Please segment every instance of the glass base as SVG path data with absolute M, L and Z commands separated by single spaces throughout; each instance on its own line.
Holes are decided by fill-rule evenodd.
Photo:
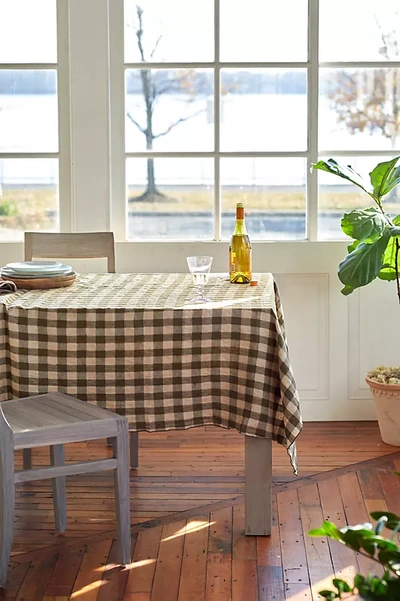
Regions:
M 188 303 L 193 304 L 201 304 L 209 302 L 211 302 L 211 300 L 205 297 L 202 297 L 198 296 L 189 300 Z

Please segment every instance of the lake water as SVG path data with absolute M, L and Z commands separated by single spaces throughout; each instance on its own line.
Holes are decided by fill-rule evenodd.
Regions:
M 307 107 L 305 95 L 275 94 L 232 94 L 222 98 L 221 150 L 238 152 L 265 151 L 305 151 L 307 144 Z M 0 95 L 0 152 L 58 152 L 57 100 L 55 95 Z M 154 131 L 160 133 L 182 116 L 197 115 L 172 129 L 170 133 L 155 140 L 153 150 L 174 152 L 213 151 L 213 98 L 205 98 L 188 103 L 179 96 L 162 96 L 154 115 Z M 300 158 L 243 158 L 221 158 L 221 185 L 231 188 L 249 186 L 279 191 L 283 187 L 297 189 L 305 186 L 307 174 L 307 160 Z M 128 220 L 128 235 L 148 238 L 212 238 L 212 215 L 206 211 L 188 215 L 181 206 L 181 212 L 166 215 L 135 212 Z M 212 158 L 181 158 L 155 159 L 157 185 L 202 189 L 212 195 L 214 162 Z M 58 185 L 58 159 L 0 159 L 0 184 L 4 187 Z M 390 149 L 390 141 L 378 135 L 360 134 L 351 137 L 344 128 L 337 125 L 335 112 L 323 97 L 320 104 L 320 144 L 331 149 Z M 255 239 L 305 239 L 305 213 L 260 212 L 250 218 L 249 229 L 253 230 Z M 126 163 L 127 185 L 137 187 L 146 185 L 146 158 L 131 158 Z M 320 238 L 340 237 L 340 219 L 335 215 L 320 213 Z M 126 146 L 128 151 L 145 151 L 145 138 L 127 117 L 126 122 Z M 141 96 L 128 95 L 127 107 L 144 126 L 140 110 Z M 367 172 L 377 159 L 371 157 L 362 159 L 350 159 L 353 166 L 361 172 Z M 325 174 L 320 174 L 320 183 L 334 187 L 341 185 L 341 180 Z M 230 235 L 233 226 L 229 217 L 224 215 L 222 224 L 224 237 Z
M 267 151 L 305 151 L 307 147 L 307 116 L 306 94 L 232 94 L 222 98 L 221 151 Z M 55 95 L 0 95 L 0 152 L 58 152 L 58 138 L 57 99 Z M 196 116 L 173 128 L 169 134 L 154 140 L 154 150 L 168 152 L 213 151 L 213 109 L 211 97 L 187 103 L 179 96 L 165 96 L 160 98 L 154 113 L 154 133 L 161 133 L 180 117 Z M 270 159 L 259 168 L 256 160 L 235 159 L 234 163 L 225 160 L 225 178 L 227 184 L 242 185 L 304 185 L 306 172 L 305 162 L 293 159 Z M 390 150 L 390 141 L 379 135 L 359 134 L 351 136 L 343 126 L 337 126 L 336 115 L 325 98 L 320 99 L 320 146 L 332 149 L 350 150 L 356 148 Z M 212 182 L 212 159 L 178 159 L 159 159 L 157 176 L 160 184 L 182 184 L 200 185 Z M 0 169 L 0 183 L 55 183 L 57 174 L 51 160 L 35 161 L 3 160 Z M 145 151 L 145 138 L 127 117 L 126 122 L 126 151 Z M 127 185 L 139 185 L 145 181 L 145 160 L 137 159 L 127 163 Z M 137 95 L 128 95 L 127 108 L 144 125 L 141 97 Z

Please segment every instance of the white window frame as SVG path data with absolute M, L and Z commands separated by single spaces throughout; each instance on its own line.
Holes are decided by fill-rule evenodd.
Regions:
M 309 168 L 321 156 L 343 157 L 392 156 L 399 150 L 335 150 L 318 148 L 318 85 L 320 68 L 400 68 L 400 61 L 319 62 L 318 39 L 319 0 L 308 0 L 308 60 L 303 62 L 219 62 L 219 0 L 215 0 L 215 24 L 216 56 L 213 62 L 178 63 L 174 62 L 146 63 L 146 66 L 163 69 L 180 68 L 208 68 L 214 70 L 215 149 L 211 152 L 125 152 L 125 69 L 144 67 L 142 63 L 124 63 L 124 27 L 123 0 L 55 0 L 57 4 L 57 63 L 0 64 L 0 69 L 52 69 L 57 71 L 58 93 L 58 119 L 59 151 L 52 153 L 14 152 L 0 153 L 0 158 L 57 158 L 59 162 L 59 206 L 61 231 L 82 231 L 113 230 L 117 241 L 155 244 L 194 243 L 194 239 L 127 240 L 127 199 L 125 179 L 125 158 L 172 157 L 212 158 L 215 163 L 215 188 L 214 205 L 215 223 L 214 240 L 203 240 L 210 243 L 221 242 L 221 188 L 219 158 L 236 157 L 300 157 L 307 161 L 306 239 L 300 241 L 286 240 L 282 243 L 318 242 L 318 188 L 317 173 Z M 219 77 L 222 68 L 306 68 L 308 93 L 307 106 L 308 129 L 307 150 L 295 152 L 221 152 L 218 123 L 220 99 Z M 257 240 L 257 244 L 269 244 L 271 240 Z
M 315 178 L 310 172 L 311 162 L 315 162 L 316 152 L 310 152 L 310 141 L 314 139 L 312 121 L 316 118 L 311 111 L 310 93 L 308 100 L 308 118 L 310 125 L 308 135 L 308 150 L 283 152 L 263 151 L 254 152 L 220 151 L 220 73 L 223 68 L 298 68 L 307 69 L 307 80 L 309 85 L 311 74 L 310 62 L 224 62 L 220 61 L 220 0 L 214 0 L 214 32 L 215 52 L 214 61 L 204 62 L 147 62 L 145 67 L 156 69 L 174 69 L 184 68 L 211 69 L 214 73 L 214 150 L 209 152 L 161 152 L 153 151 L 125 152 L 124 144 L 125 136 L 125 97 L 125 70 L 143 68 L 143 62 L 124 62 L 124 21 L 123 0 L 114 0 L 110 5 L 110 16 L 111 32 L 120 32 L 111 38 L 111 86 L 112 92 L 111 116 L 112 130 L 117 139 L 112 147 L 113 163 L 113 173 L 119 173 L 119 181 L 124 182 L 123 189 L 116 183 L 117 188 L 113 188 L 113 228 L 121 239 L 126 239 L 127 220 L 125 180 L 125 163 L 127 158 L 161 158 L 165 157 L 180 158 L 212 158 L 214 162 L 214 241 L 221 242 L 221 191 L 220 158 L 242 158 L 246 157 L 257 158 L 279 157 L 288 158 L 305 158 L 307 162 L 307 189 Z M 317 215 L 307 204 L 306 213 L 307 217 L 306 234 L 308 239 L 316 239 Z M 313 25 L 318 16 L 315 10 L 309 10 L 309 26 Z M 173 242 L 173 239 L 161 240 L 153 242 Z M 123 204 L 119 200 L 122 195 L 124 199 Z
M 0 63 L 0 70 L 51 70 L 56 71 L 57 77 L 58 129 L 58 137 L 59 147 L 57 152 L 0 152 L 0 159 L 58 159 L 59 211 L 59 223 L 61 231 L 72 231 L 71 178 L 70 135 L 69 71 L 69 33 L 68 29 L 69 17 L 69 0 L 56 0 L 57 20 L 57 63 Z
M 214 23 L 215 57 L 213 62 L 146 62 L 146 68 L 163 69 L 186 68 L 212 69 L 214 73 L 214 125 L 215 147 L 213 152 L 165 152 L 149 151 L 125 152 L 124 144 L 125 136 L 125 71 L 129 69 L 140 69 L 144 65 L 140 62 L 124 63 L 124 19 L 123 0 L 111 0 L 110 5 L 110 42 L 111 58 L 110 62 L 111 104 L 111 171 L 113 176 L 112 191 L 112 225 L 119 239 L 126 240 L 127 224 L 127 207 L 125 183 L 125 164 L 127 158 L 159 158 L 168 157 L 213 158 L 215 163 L 214 200 L 214 241 L 221 241 L 221 198 L 220 159 L 230 157 L 264 157 L 303 158 L 307 160 L 306 203 L 306 241 L 318 241 L 318 184 L 317 173 L 311 169 L 311 164 L 317 162 L 320 156 L 383 156 L 393 156 L 396 150 L 372 150 L 368 151 L 361 149 L 349 151 L 318 148 L 318 106 L 320 69 L 327 67 L 339 68 L 400 67 L 400 62 L 385 61 L 365 62 L 319 62 L 318 36 L 319 32 L 319 0 L 308 0 L 308 60 L 303 62 L 220 62 L 219 56 L 220 48 L 219 30 L 220 0 L 214 0 Z M 273 152 L 226 152 L 220 150 L 220 130 L 219 126 L 220 104 L 220 71 L 225 68 L 302 68 L 307 70 L 307 116 L 308 122 L 307 151 Z M 156 243 L 175 242 L 171 239 L 164 240 L 151 240 Z M 134 240 L 139 243 L 146 240 Z

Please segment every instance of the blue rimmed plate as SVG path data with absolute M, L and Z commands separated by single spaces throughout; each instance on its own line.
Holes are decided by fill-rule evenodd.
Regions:
M 15 262 L 7 264 L 5 267 L 15 273 L 19 272 L 27 274 L 30 273 L 41 273 L 50 271 L 52 272 L 63 271 L 65 266 L 60 262 L 54 261 L 23 261 L 21 262 Z

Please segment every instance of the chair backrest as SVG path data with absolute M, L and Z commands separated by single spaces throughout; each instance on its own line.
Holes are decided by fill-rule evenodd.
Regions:
M 60 233 L 25 232 L 25 260 L 30 262 L 34 258 L 65 258 L 69 259 L 88 258 L 107 258 L 108 270 L 109 273 L 115 273 L 115 258 L 114 235 L 112 232 L 61 233 Z
M 0 402 L 0 486 L 4 486 L 5 481 L 7 478 L 4 473 L 5 466 L 5 462 L 13 461 L 14 447 L 13 437 L 14 437 L 12 429 L 5 416 Z M 1 499 L 0 501 L 0 510 L 1 508 Z M 14 483 L 12 480 L 12 487 Z
M 4 412 L 2 408 L 0 402 L 0 444 L 1 446 L 1 441 L 5 438 L 10 438 L 10 436 L 12 440 L 13 434 L 13 433 L 11 428 L 4 414 Z

